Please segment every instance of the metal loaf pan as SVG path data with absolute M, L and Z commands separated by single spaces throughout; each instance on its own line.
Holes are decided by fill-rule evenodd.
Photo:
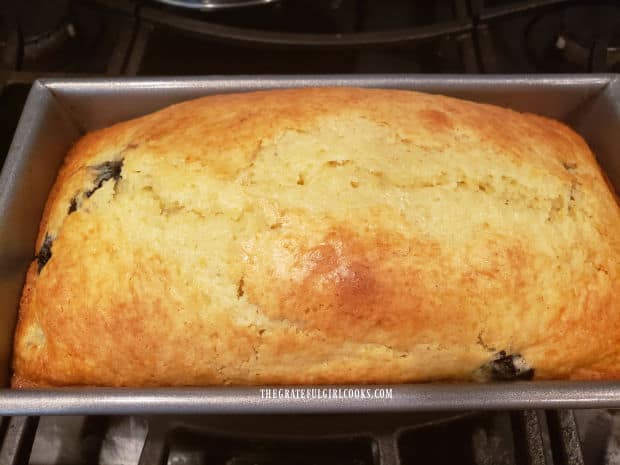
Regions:
M 424 384 L 392 386 L 393 399 L 344 398 L 328 399 L 300 397 L 285 399 L 263 399 L 259 388 L 230 387 L 178 389 L 72 389 L 17 391 L 8 389 L 12 340 L 19 300 L 27 266 L 33 257 L 34 243 L 43 207 L 62 160 L 70 146 L 85 132 L 154 111 L 172 103 L 210 94 L 305 86 L 355 86 L 420 90 L 500 105 L 549 116 L 566 122 L 586 138 L 615 188 L 620 192 L 620 75 L 557 76 L 490 76 L 486 77 L 373 75 L 369 76 L 251 77 L 232 77 L 141 79 L 59 79 L 38 81 L 33 85 L 0 178 L 0 385 L 8 387 L 0 390 L 0 415 L 37 414 L 270 413 L 384 412 L 489 409 L 620 407 L 620 382 L 528 382 L 477 384 Z

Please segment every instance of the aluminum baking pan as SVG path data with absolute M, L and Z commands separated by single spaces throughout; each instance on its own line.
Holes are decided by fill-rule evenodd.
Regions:
M 148 113 L 173 103 L 209 94 L 307 86 L 356 86 L 421 90 L 496 104 L 549 116 L 565 121 L 587 139 L 616 190 L 620 192 L 620 75 L 503 76 L 467 77 L 460 76 L 350 75 L 346 76 L 165 78 L 99 79 L 58 79 L 37 81 L 33 85 L 0 177 L 0 386 L 0 415 L 40 414 L 266 413 L 378 412 L 544 408 L 603 408 L 620 407 L 620 382 L 529 382 L 474 384 L 417 384 L 392 386 L 392 399 L 295 397 L 283 398 L 264 398 L 259 388 L 239 388 L 233 387 L 173 389 L 70 389 L 17 391 L 8 389 L 12 340 L 19 300 L 27 266 L 33 256 L 34 243 L 44 203 L 66 151 L 83 132 Z

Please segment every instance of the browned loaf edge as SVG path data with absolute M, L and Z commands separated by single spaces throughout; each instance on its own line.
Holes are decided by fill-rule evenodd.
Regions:
M 207 97 L 175 105 L 153 114 L 88 134 L 71 149 L 48 199 L 22 297 L 14 353 L 14 387 L 86 385 L 131 386 L 307 383 L 394 383 L 440 380 L 535 379 L 614 379 L 620 377 L 619 309 L 620 215 L 616 201 L 585 141 L 561 123 L 542 117 L 445 97 L 404 91 L 345 88 L 312 88 Z

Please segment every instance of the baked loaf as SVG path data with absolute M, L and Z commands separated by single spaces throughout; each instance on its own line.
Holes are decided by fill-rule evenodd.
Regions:
M 439 380 L 579 379 L 620 378 L 620 215 L 618 203 L 584 140 L 561 123 L 541 117 L 445 97 L 402 91 L 343 88 L 314 88 L 205 97 L 173 106 L 150 115 L 88 134 L 69 152 L 46 205 L 36 246 L 36 257 L 28 271 L 15 341 L 13 387 L 85 385 L 126 386 L 310 383 L 394 383 Z

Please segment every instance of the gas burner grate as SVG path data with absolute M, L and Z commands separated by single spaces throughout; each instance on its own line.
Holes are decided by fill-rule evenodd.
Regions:
M 103 465 L 159 464 L 274 465 L 295 463 L 302 465 L 408 465 L 428 463 L 438 465 L 459 463 L 465 465 L 582 465 L 584 461 L 574 413 L 570 411 L 519 411 L 489 413 L 402 415 L 262 416 L 164 417 L 16 417 L 3 419 L 5 431 L 0 454 L 0 463 L 10 465 L 61 463 L 65 465 L 92 463 Z
M 60 30 L 41 38 L 21 41 L 14 38 L 19 20 L 7 9 L 0 12 L 0 85 L 44 77 L 52 73 L 88 75 L 286 74 L 406 72 L 463 73 L 601 72 L 620 70 L 620 57 L 618 7 L 607 1 L 534 0 L 440 0 L 436 2 L 393 0 L 382 2 L 375 0 L 309 0 L 283 1 L 259 7 L 221 12 L 191 12 L 150 1 L 113 0 L 53 0 L 70 4 Z M 574 18 L 584 19 L 590 32 L 583 38 L 571 31 Z M 39 57 L 34 61 L 28 59 L 33 54 Z

